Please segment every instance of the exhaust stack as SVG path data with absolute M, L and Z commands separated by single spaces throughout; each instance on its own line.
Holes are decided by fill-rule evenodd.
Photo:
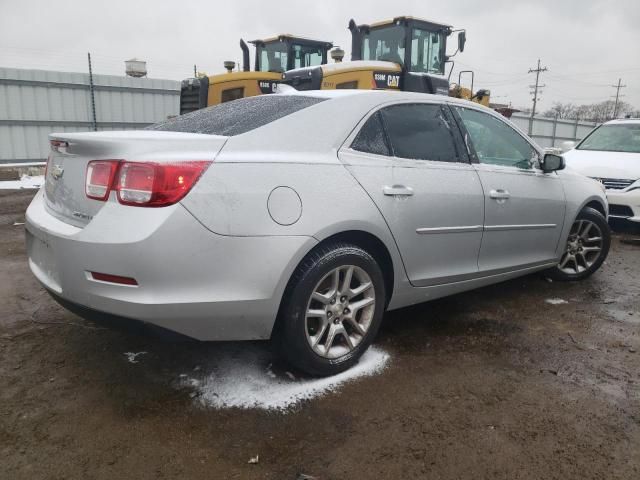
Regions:
M 242 69 L 246 72 L 250 71 L 250 56 L 249 49 L 247 45 L 242 38 L 241 40 L 240 38 L 240 48 L 242 49 L 243 61 Z

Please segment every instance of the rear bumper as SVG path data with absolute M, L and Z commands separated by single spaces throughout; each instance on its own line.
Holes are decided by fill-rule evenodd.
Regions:
M 607 190 L 606 193 L 610 208 L 609 217 L 611 218 L 624 219 L 633 222 L 640 223 L 640 188 L 626 192 L 613 190 Z
M 308 236 L 235 237 L 216 235 L 205 228 L 180 204 L 160 209 L 145 209 L 107 204 L 83 230 L 60 221 L 48 213 L 39 191 L 26 213 L 27 251 L 31 270 L 41 283 L 57 297 L 71 304 L 104 314 L 141 321 L 201 340 L 244 340 L 269 338 L 286 284 L 294 268 L 316 241 Z M 121 285 L 93 280 L 88 272 L 97 272 L 135 278 L 138 286 Z

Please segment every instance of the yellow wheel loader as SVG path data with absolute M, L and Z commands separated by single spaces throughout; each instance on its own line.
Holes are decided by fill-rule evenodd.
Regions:
M 227 73 L 185 79 L 181 82 L 180 115 L 206 107 L 241 98 L 275 92 L 284 72 L 296 68 L 319 66 L 327 63 L 328 51 L 334 46 L 331 42 L 307 39 L 286 34 L 282 34 L 271 38 L 249 41 L 255 48 L 255 56 L 254 71 L 251 71 L 249 47 L 241 38 L 240 44 L 243 54 L 242 71 L 234 71 L 235 62 L 230 61 L 224 62 Z
M 466 30 L 455 30 L 449 25 L 443 24 L 408 16 L 404 16 L 368 25 L 357 25 L 353 19 L 349 24 L 352 37 L 352 57 L 351 61 L 319 66 L 309 69 L 296 69 L 285 72 L 282 76 L 282 82 L 290 85 L 299 90 L 346 89 L 392 89 L 446 95 L 450 95 L 449 79 L 445 74 L 445 63 L 451 63 L 452 56 L 464 50 L 466 39 Z M 471 95 L 467 89 L 457 88 L 450 93 L 463 99 L 465 95 L 477 102 L 482 97 L 482 103 L 488 105 L 489 91 L 483 91 L 481 95 Z M 457 51 L 451 55 L 447 55 L 446 43 L 448 37 L 457 31 Z

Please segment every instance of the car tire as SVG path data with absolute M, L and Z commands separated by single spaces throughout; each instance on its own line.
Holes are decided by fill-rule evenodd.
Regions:
M 611 241 L 610 229 L 606 219 L 601 213 L 594 209 L 585 207 L 577 216 L 571 228 L 564 251 L 557 266 L 547 271 L 547 276 L 553 280 L 564 281 L 576 281 L 585 279 L 598 270 L 608 255 Z
M 382 270 L 372 255 L 359 246 L 340 242 L 319 246 L 308 255 L 297 268 L 287 286 L 274 331 L 273 340 L 279 355 L 296 368 L 313 376 L 326 376 L 338 374 L 356 364 L 375 338 L 381 322 L 386 304 L 386 292 Z

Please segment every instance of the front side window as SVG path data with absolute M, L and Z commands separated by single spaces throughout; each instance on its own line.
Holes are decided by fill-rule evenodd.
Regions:
M 287 46 L 285 42 L 277 41 L 279 42 L 274 42 L 258 47 L 257 52 L 259 59 L 259 71 L 266 72 L 277 72 L 281 73 L 287 71 L 287 58 L 288 60 Z
M 393 62 L 403 65 L 405 57 L 405 28 L 397 25 L 370 30 L 363 38 L 363 60 L 376 60 Z
M 382 119 L 388 135 L 392 152 L 394 156 L 408 159 L 453 162 L 464 161 L 460 156 L 457 150 L 452 123 L 446 115 L 440 104 L 401 104 L 383 108 L 381 112 Z
M 626 124 L 615 124 L 603 125 L 595 130 L 582 141 L 576 148 L 578 150 L 603 151 L 634 153 L 640 153 L 640 123 L 628 123 Z
M 444 47 L 445 43 L 443 33 L 431 32 L 425 30 L 414 28 L 412 31 L 411 56 L 411 65 L 410 70 L 413 72 L 444 74 Z
M 309 47 L 311 46 L 293 45 L 294 63 L 294 68 L 298 68 L 312 66 L 317 66 L 322 64 L 323 56 L 323 50 L 319 48 Z
M 533 162 L 537 157 L 537 151 L 522 136 L 507 124 L 489 114 L 466 108 L 456 107 L 456 111 L 458 112 L 467 131 L 480 163 L 514 167 L 522 169 L 531 169 Z

